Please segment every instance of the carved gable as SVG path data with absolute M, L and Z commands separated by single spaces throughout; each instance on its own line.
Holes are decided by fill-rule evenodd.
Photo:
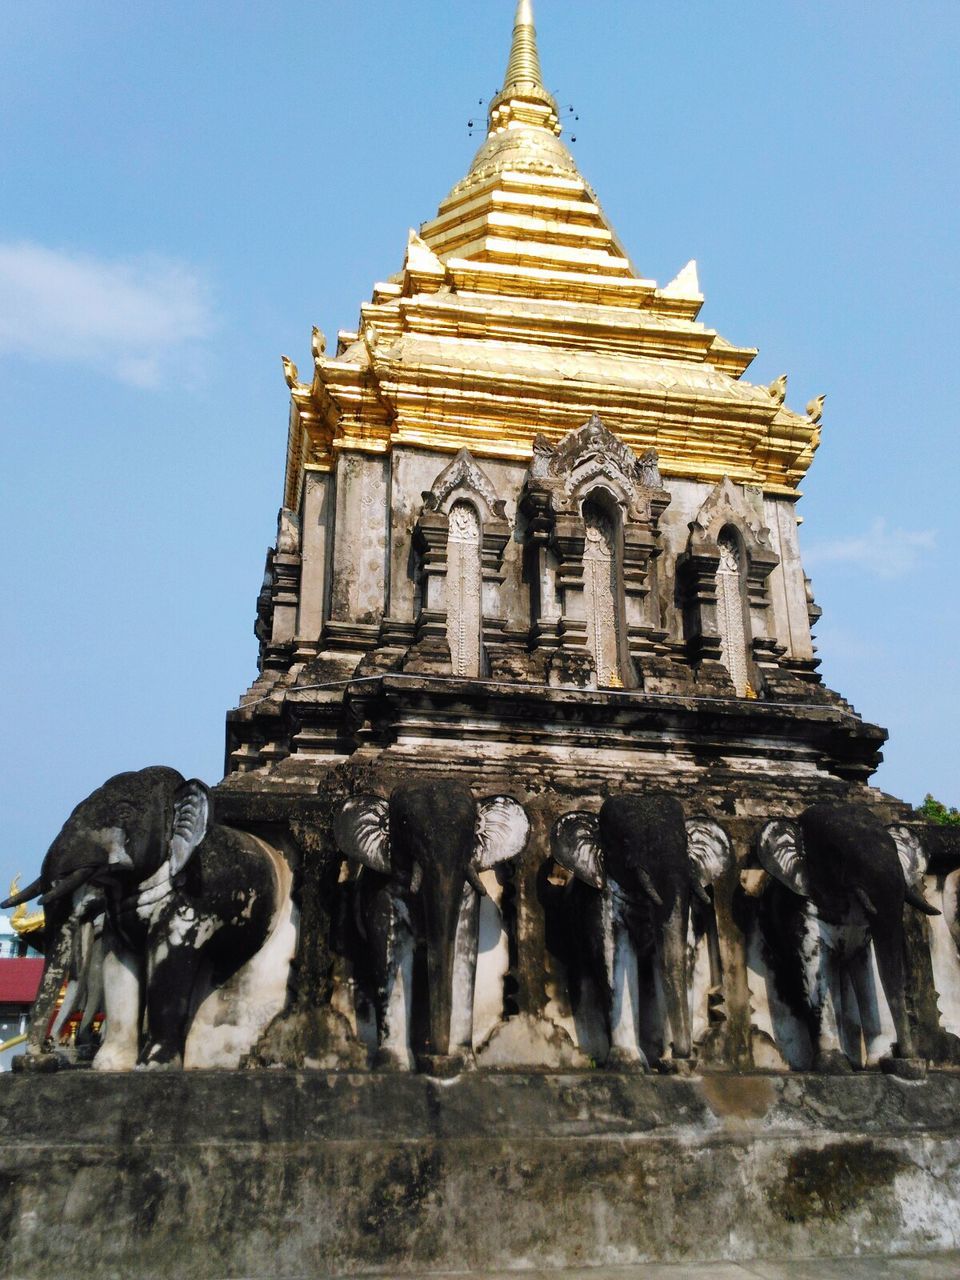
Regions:
M 762 523 L 762 496 L 755 502 L 751 501 L 751 490 L 735 485 L 726 475 L 713 489 L 689 526 L 691 532 L 690 541 L 691 548 L 696 549 L 703 545 L 716 547 L 723 529 L 728 526 L 736 527 L 742 538 L 747 552 L 753 557 L 760 553 L 772 555 L 769 542 L 770 532 Z
M 621 506 L 627 520 L 647 520 L 651 515 L 651 497 L 662 492 L 656 452 L 649 449 L 641 459 L 615 435 L 606 428 L 598 415 L 594 414 L 586 424 L 564 436 L 554 448 L 542 434 L 534 439 L 534 457 L 527 475 L 526 488 L 528 493 L 549 493 L 551 510 L 556 514 L 575 513 L 582 498 L 598 485 L 610 491 Z
M 438 475 L 431 488 L 423 493 L 424 509 L 428 511 L 448 513 L 454 502 L 469 495 L 478 502 L 481 516 L 485 522 L 505 520 L 505 501 L 498 498 L 494 486 L 467 449 L 463 448 L 456 455 L 449 465 Z

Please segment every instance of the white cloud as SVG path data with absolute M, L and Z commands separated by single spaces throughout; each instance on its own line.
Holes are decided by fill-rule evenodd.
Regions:
M 192 355 L 191 345 L 209 336 L 213 328 L 213 316 L 206 285 L 197 273 L 184 264 L 154 256 L 112 261 L 52 249 L 30 242 L 0 243 L 0 358 L 10 355 L 42 360 L 53 366 L 64 361 L 92 366 L 123 382 L 146 388 L 158 386 L 170 371 Z
M 912 531 L 888 529 L 884 518 L 876 518 L 866 534 L 814 544 L 804 551 L 804 564 L 810 568 L 829 563 L 846 563 L 874 576 L 889 580 L 903 576 L 914 568 L 926 552 L 935 547 L 935 534 L 932 530 Z

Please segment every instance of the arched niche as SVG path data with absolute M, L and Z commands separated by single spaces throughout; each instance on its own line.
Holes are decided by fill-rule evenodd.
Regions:
M 712 677 L 741 696 L 755 696 L 761 683 L 756 661 L 757 651 L 767 649 L 776 638 L 769 634 L 770 604 L 767 591 L 767 578 L 780 561 L 769 545 L 769 531 L 764 527 L 743 488 L 725 477 L 712 491 L 689 526 L 690 532 L 686 549 L 677 562 L 678 587 L 683 605 L 685 634 L 691 657 L 704 677 Z
M 531 584 L 531 648 L 542 656 L 550 683 L 637 687 L 644 656 L 654 652 L 662 637 L 655 590 L 655 561 L 660 552 L 658 520 L 671 499 L 662 486 L 654 450 L 639 458 L 594 415 L 584 426 L 563 436 L 554 447 L 544 436 L 537 436 L 521 502 L 526 521 L 527 577 Z M 609 565 L 609 590 L 601 587 L 599 561 Z M 595 601 L 605 610 L 604 619 L 596 616 Z
M 506 623 L 500 612 L 500 589 L 503 579 L 503 555 L 511 533 L 504 506 L 490 480 L 466 449 L 462 449 L 423 494 L 423 505 L 413 535 L 419 561 L 420 590 L 415 643 L 404 669 L 458 675 L 468 678 L 486 675 L 490 649 L 499 643 Z

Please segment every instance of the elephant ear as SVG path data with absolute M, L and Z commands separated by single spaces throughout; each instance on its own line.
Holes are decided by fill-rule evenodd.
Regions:
M 917 834 L 907 827 L 898 825 L 888 828 L 889 834 L 893 838 L 906 882 L 908 886 L 922 891 L 924 874 L 927 868 L 927 858 Z
M 804 897 L 809 896 L 810 889 L 801 834 L 798 825 L 786 820 L 775 820 L 769 822 L 761 829 L 758 842 L 758 857 L 763 868 L 795 893 Z
M 688 853 L 697 882 L 704 889 L 716 882 L 733 863 L 732 847 L 728 835 L 718 823 L 705 817 L 695 817 L 685 821 L 688 843 Z
M 176 876 L 184 867 L 206 834 L 209 822 L 211 806 L 209 789 L 199 779 L 191 779 L 178 787 L 174 795 L 172 833 L 168 848 L 168 858 L 171 877 Z
M 380 873 L 391 874 L 389 826 L 389 806 L 387 801 L 375 795 L 366 794 L 346 799 L 339 807 L 334 816 L 333 827 L 334 838 L 340 850 L 346 857 Z
M 910 828 L 898 825 L 887 828 L 895 843 L 903 872 L 906 885 L 905 901 L 926 915 L 933 916 L 941 914 L 938 910 L 930 905 L 925 899 L 923 878 L 927 870 L 928 860 L 919 837 Z
M 595 888 L 601 889 L 605 887 L 602 851 L 599 839 L 599 823 L 596 815 L 585 811 L 577 811 L 563 816 L 554 825 L 552 832 L 552 854 L 556 862 L 582 880 Z
M 480 801 L 477 806 L 476 849 L 472 862 L 477 871 L 487 870 L 500 863 L 515 857 L 523 850 L 529 831 L 529 821 L 523 807 L 512 798 L 504 795 L 497 795 Z

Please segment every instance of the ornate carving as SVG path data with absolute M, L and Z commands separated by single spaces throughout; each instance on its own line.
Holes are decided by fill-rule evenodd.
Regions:
M 731 534 L 722 534 L 718 540 L 719 562 L 716 578 L 717 586 L 717 617 L 721 646 L 721 660 L 728 670 L 738 696 L 745 696 L 749 688 L 746 642 L 743 613 L 742 578 L 739 550 Z
M 637 659 L 650 649 L 658 625 L 655 599 L 650 597 L 650 566 L 659 553 L 657 524 L 671 497 L 662 486 L 656 450 L 648 449 L 641 458 L 605 427 L 596 413 L 584 426 L 565 435 L 554 448 L 544 436 L 536 436 L 522 501 L 538 587 L 535 595 L 531 636 L 536 647 L 584 648 L 595 662 L 599 684 L 609 687 L 635 683 L 627 654 Z M 619 513 L 615 519 L 598 518 L 607 506 Z M 555 584 L 556 602 L 552 599 L 549 583 Z
M 482 500 L 487 510 L 482 513 L 487 519 L 505 520 L 505 502 L 497 497 L 496 491 L 489 479 L 481 469 L 467 449 L 463 447 L 452 461 L 437 477 L 431 489 L 423 492 L 424 508 L 430 511 L 441 511 L 454 491 L 467 490 Z
M 584 426 L 567 434 L 553 448 L 544 436 L 538 435 L 533 442 L 533 457 L 525 485 L 527 492 L 548 492 L 554 514 L 575 512 L 581 497 L 599 482 L 609 489 L 623 508 L 629 520 L 650 519 L 653 491 L 662 490 L 656 450 L 649 449 L 640 460 L 633 451 L 605 427 L 598 415 L 594 414 Z M 664 493 L 658 506 L 661 511 L 669 500 Z
M 659 458 L 656 450 L 650 447 L 642 456 L 638 464 L 640 483 L 645 487 L 659 489 L 663 487 L 661 474 L 659 468 Z
M 612 521 L 593 502 L 584 505 L 585 543 L 583 558 L 584 597 L 589 630 L 588 638 L 596 666 L 598 684 L 602 687 L 621 687 L 620 650 L 621 624 L 618 603 L 615 531 Z
M 754 549 L 769 551 L 770 532 L 749 508 L 742 489 L 725 476 L 713 489 L 688 527 L 691 532 L 691 543 L 710 542 L 715 548 L 724 525 L 732 525 L 740 531 L 744 538 L 749 554 L 753 555 Z
M 481 645 L 481 589 L 480 522 L 475 508 L 469 502 L 459 501 L 450 510 L 447 550 L 447 634 L 453 675 L 476 678 L 480 673 Z

